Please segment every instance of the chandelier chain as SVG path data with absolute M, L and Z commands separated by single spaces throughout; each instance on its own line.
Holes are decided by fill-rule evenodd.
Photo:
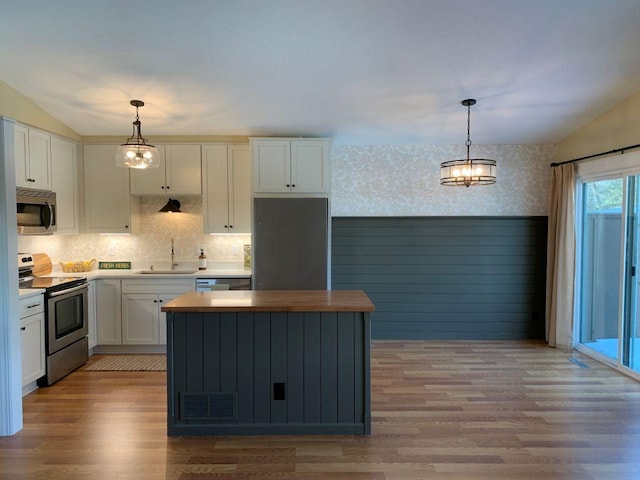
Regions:
M 469 161 L 470 155 L 470 146 L 472 142 L 471 143 L 470 136 L 470 105 L 467 105 L 468 110 L 467 129 L 467 139 L 465 143 L 467 150 L 467 161 Z

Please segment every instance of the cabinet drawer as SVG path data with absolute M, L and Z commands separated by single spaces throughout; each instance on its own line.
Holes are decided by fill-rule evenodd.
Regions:
M 38 313 L 44 312 L 44 299 L 43 295 L 39 295 L 21 299 L 20 300 L 20 318 L 22 318 Z
M 184 293 L 195 290 L 195 279 L 164 279 L 152 280 L 122 279 L 122 293 L 152 293 L 156 294 L 163 293 Z

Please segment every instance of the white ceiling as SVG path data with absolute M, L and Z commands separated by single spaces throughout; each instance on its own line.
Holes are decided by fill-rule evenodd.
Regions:
M 0 78 L 81 135 L 130 135 L 135 112 L 128 100 L 141 99 L 147 104 L 139 111 L 144 135 L 308 135 L 333 137 L 336 144 L 463 144 L 466 136 L 466 109 L 459 104 L 464 97 L 479 99 L 471 114 L 471 139 L 479 144 L 555 143 L 640 88 L 640 0 L 109 0 L 0 0 Z

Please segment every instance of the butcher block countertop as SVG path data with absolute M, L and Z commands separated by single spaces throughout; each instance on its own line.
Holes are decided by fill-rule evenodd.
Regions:
M 178 297 L 161 307 L 162 312 L 198 312 L 203 313 L 214 312 L 374 312 L 374 306 L 368 296 L 362 291 L 324 290 L 255 290 L 251 291 L 223 291 L 189 292 Z

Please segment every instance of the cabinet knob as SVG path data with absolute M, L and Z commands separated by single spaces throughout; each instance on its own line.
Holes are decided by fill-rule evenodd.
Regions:
M 170 190 L 170 186 L 166 186 L 167 191 L 169 188 Z
M 229 228 L 233 228 L 233 225 L 230 225 Z
M 26 329 L 25 325 L 24 327 L 23 325 L 21 328 L 22 331 L 25 331 Z
M 36 180 L 32 178 L 27 178 L 27 181 L 30 182 L 36 182 Z
M 161 299 L 160 298 L 159 303 L 163 303 L 163 300 Z
M 161 185 L 161 189 L 164 189 L 166 187 L 162 186 Z
M 125 225 L 124 228 L 127 229 L 129 228 L 129 225 Z
M 290 184 L 286 184 L 286 187 L 289 188 L 290 186 Z
M 228 225 L 224 225 L 224 228 L 228 228 Z
M 158 300 L 153 300 L 153 303 L 158 303 Z
M 296 185 L 294 184 L 292 184 L 292 188 L 295 188 Z

